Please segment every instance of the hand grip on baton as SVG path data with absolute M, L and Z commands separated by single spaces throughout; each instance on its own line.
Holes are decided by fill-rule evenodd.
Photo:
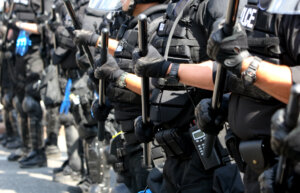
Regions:
M 67 9 L 69 15 L 70 15 L 73 25 L 76 30 L 80 30 L 81 28 L 80 22 L 77 20 L 75 12 L 71 3 L 70 0 L 64 0 L 64 4 Z M 89 48 L 87 45 L 81 45 L 83 46 L 79 46 L 78 48 L 80 52 L 80 53 L 84 52 L 88 58 L 90 64 L 90 68 L 91 66 L 93 69 L 94 62 L 93 57 Z
M 107 28 L 103 28 L 101 32 L 101 65 L 102 65 L 107 61 L 108 45 L 108 40 L 109 32 Z M 100 107 L 104 107 L 105 103 L 105 82 L 103 79 L 99 79 L 99 105 Z M 98 124 L 98 139 L 99 141 L 103 141 L 105 137 L 105 121 L 99 121 Z
M 147 29 L 147 16 L 144 14 L 140 14 L 138 17 L 138 44 L 141 56 L 145 56 L 148 52 L 148 45 L 147 38 L 148 40 Z M 147 77 L 142 77 L 142 116 L 143 124 L 148 125 L 149 125 L 150 118 L 149 97 L 149 78 Z M 144 164 L 149 170 L 152 166 L 151 153 L 151 147 L 150 143 L 145 143 L 144 146 Z
M 297 126 L 299 116 L 300 106 L 300 84 L 295 84 L 297 85 L 292 86 L 290 96 L 289 101 L 286 108 L 285 120 L 285 124 L 287 127 L 287 128 L 291 130 Z M 276 173 L 275 181 L 277 185 L 282 185 L 283 182 L 285 177 L 287 162 L 287 158 L 283 156 L 280 156 Z
M 225 82 L 227 71 L 222 65 L 218 63 L 214 89 L 212 99 L 212 109 L 215 115 L 216 114 L 217 114 L 221 105 L 222 101 L 222 97 L 225 84 Z M 228 2 L 228 6 L 227 13 L 225 23 L 223 30 L 224 33 L 228 36 L 232 34 L 234 25 L 236 21 L 239 3 L 239 0 L 231 0 Z M 204 153 L 205 156 L 208 157 L 211 155 L 214 145 L 216 138 L 216 136 L 207 134 L 206 137 Z

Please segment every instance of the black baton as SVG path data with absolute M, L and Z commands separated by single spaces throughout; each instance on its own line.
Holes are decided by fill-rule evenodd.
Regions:
M 297 126 L 297 124 L 299 116 L 300 104 L 299 105 L 300 99 L 300 84 L 295 84 L 297 85 L 292 86 L 288 104 L 287 103 L 285 118 L 284 122 L 288 129 L 291 130 Z M 287 165 L 287 158 L 284 156 L 280 156 L 276 173 L 276 175 L 275 179 L 276 185 L 282 185 L 283 181 L 284 181 Z
M 145 56 L 148 52 L 148 48 L 147 37 L 148 37 L 147 32 L 147 16 L 144 14 L 140 14 L 138 17 L 138 44 L 141 56 Z M 145 125 L 149 125 L 150 119 L 149 97 L 149 78 L 147 77 L 142 77 L 142 116 L 143 124 Z M 145 166 L 149 169 L 152 168 L 151 151 L 151 144 L 149 143 L 144 143 L 144 162 Z
M 108 40 L 109 32 L 107 28 L 103 28 L 101 32 L 101 67 L 107 61 L 108 45 Z M 104 107 L 105 105 L 105 82 L 103 79 L 99 79 L 99 105 L 100 107 Z M 98 124 L 98 139 L 99 141 L 103 141 L 105 137 L 105 121 L 99 121 Z
M 222 68 L 222 64 L 218 63 L 217 67 L 217 71 L 215 80 L 215 84 L 213 92 L 212 101 L 212 109 L 214 114 L 217 114 L 220 108 L 222 101 L 223 92 L 225 84 L 225 82 L 227 71 L 223 66 Z M 226 36 L 230 36 L 232 34 L 234 25 L 236 21 L 239 3 L 239 0 L 230 0 L 228 3 L 228 7 L 227 12 L 226 19 L 223 30 L 226 35 Z M 208 157 L 211 155 L 214 145 L 216 138 L 216 136 L 207 134 L 206 137 L 204 153 L 205 156 Z

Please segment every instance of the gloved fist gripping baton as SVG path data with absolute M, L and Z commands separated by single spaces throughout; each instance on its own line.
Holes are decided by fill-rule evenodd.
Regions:
M 140 56 L 140 51 L 137 49 L 134 50 L 133 55 L 133 63 L 135 66 L 135 74 L 141 77 L 165 77 L 168 69 L 171 63 L 171 62 L 165 60 L 160 54 L 153 46 L 149 45 L 147 54 L 143 57 Z
M 245 31 L 241 25 L 238 22 L 234 27 L 232 35 L 228 36 L 224 33 L 224 29 L 221 28 L 212 33 L 208 41 L 207 52 L 208 56 L 222 64 L 225 68 L 231 71 L 235 74 L 239 76 L 240 75 L 242 60 L 250 55 L 248 51 L 247 52 L 248 46 L 247 35 Z

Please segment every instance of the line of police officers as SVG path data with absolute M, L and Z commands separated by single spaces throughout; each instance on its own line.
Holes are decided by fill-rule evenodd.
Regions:
M 289 116 L 283 109 L 289 101 L 291 86 L 300 83 L 299 68 L 300 61 L 299 28 L 300 1 L 294 0 L 288 3 L 278 0 L 239 0 L 237 19 L 231 34 L 226 33 L 225 17 L 229 0 L 175 0 L 171 1 L 157 0 L 75 0 L 71 1 L 82 30 L 75 30 L 65 5 L 67 1 L 12 0 L 5 2 L 2 18 L 3 24 L 1 62 L 1 95 L 4 108 L 6 132 L 1 138 L 2 146 L 18 149 L 8 157 L 9 161 L 19 161 L 21 168 L 41 167 L 47 165 L 47 157 L 58 157 L 57 136 L 61 125 L 65 127 L 68 158 L 60 168 L 54 169 L 53 181 L 77 180 L 81 192 L 136 192 L 140 191 L 193 193 L 198 192 L 297 192 L 299 177 L 299 125 L 291 129 L 286 123 Z M 142 120 L 141 77 L 150 77 L 150 123 L 144 124 Z M 142 56 L 138 48 L 138 16 L 141 12 L 147 16 L 148 53 Z M 215 112 L 211 92 L 218 80 L 220 67 L 226 70 L 224 92 L 219 110 Z M 224 141 L 224 135 L 219 135 L 208 158 L 205 154 L 205 140 L 209 134 L 216 137 L 224 127 L 226 148 L 220 141 Z M 100 33 L 103 28 L 109 28 L 108 52 L 107 60 L 101 58 L 101 40 Z M 106 102 L 100 105 L 98 101 L 99 79 L 105 80 Z M 105 121 L 105 139 L 99 142 L 97 138 L 97 121 Z M 284 156 L 288 159 L 282 180 L 274 179 L 281 173 L 282 165 L 277 156 Z M 95 61 L 92 67 L 81 46 L 88 46 Z M 42 111 L 46 112 L 47 140 L 43 141 Z M 151 168 L 145 166 L 143 152 L 151 151 Z M 142 143 L 150 143 L 150 149 L 144 149 Z M 242 184 L 240 172 L 244 173 Z M 115 175 L 110 171 L 112 166 Z

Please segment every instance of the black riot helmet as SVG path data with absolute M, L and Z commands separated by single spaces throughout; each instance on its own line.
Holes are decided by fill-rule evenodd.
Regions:
M 121 0 L 90 0 L 89 3 L 88 7 L 91 9 L 95 10 L 108 12 L 110 11 L 114 11 L 118 10 L 122 7 Z

